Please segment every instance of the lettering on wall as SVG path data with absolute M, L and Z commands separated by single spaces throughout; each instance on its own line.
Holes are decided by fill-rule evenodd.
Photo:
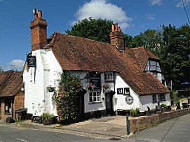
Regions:
M 120 95 L 125 95 L 126 96 L 125 100 L 128 105 L 131 105 L 134 101 L 133 97 L 130 95 L 130 88 L 126 88 L 128 87 L 124 88 L 117 88 L 117 94 Z
M 117 88 L 117 94 L 130 95 L 130 89 L 128 88 Z
M 101 89 L 101 78 L 100 73 L 96 72 L 91 72 L 89 73 L 90 79 L 90 83 L 91 83 L 95 86 L 94 89 L 99 90 Z
M 123 94 L 123 88 L 117 88 L 117 94 Z

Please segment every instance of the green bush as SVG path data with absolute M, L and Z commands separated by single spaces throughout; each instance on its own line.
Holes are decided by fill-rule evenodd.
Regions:
M 47 113 L 43 113 L 41 117 L 42 119 L 43 124 L 46 125 L 52 124 L 55 123 L 55 116 L 51 114 Z
M 54 115 L 47 113 L 43 113 L 41 117 L 43 121 L 44 120 L 50 119 L 54 118 Z
M 165 104 L 161 104 L 161 108 L 167 108 L 167 105 Z
M 139 115 L 139 109 L 131 109 L 130 111 L 130 115 L 134 117 L 140 116 Z
M 174 103 L 176 103 L 180 102 L 180 100 L 178 96 L 179 96 L 178 93 L 179 95 L 178 91 L 173 91 L 170 93 L 171 99 L 172 99 Z

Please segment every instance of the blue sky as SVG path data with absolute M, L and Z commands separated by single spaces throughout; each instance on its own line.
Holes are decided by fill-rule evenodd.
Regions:
M 148 29 L 159 29 L 161 25 L 166 25 L 171 24 L 176 26 L 180 26 L 187 23 L 187 19 L 181 4 L 181 0 L 0 0 L 0 65 L 4 70 L 13 69 L 21 69 L 27 53 L 31 50 L 31 43 L 30 30 L 29 26 L 30 22 L 33 18 L 32 9 L 36 8 L 43 11 L 43 17 L 47 20 L 48 24 L 48 37 L 56 31 L 63 32 L 63 33 L 68 29 L 76 22 L 81 19 L 89 17 L 96 18 L 105 18 L 119 23 L 125 33 L 133 36 L 138 34 Z M 184 0 L 188 12 L 190 12 L 190 0 Z

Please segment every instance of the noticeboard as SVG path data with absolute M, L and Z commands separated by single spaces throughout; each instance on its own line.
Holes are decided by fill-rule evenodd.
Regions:
M 101 78 L 100 73 L 96 72 L 91 72 L 89 73 L 90 79 L 90 83 L 92 83 L 94 87 L 94 89 L 98 89 L 96 90 L 101 89 Z

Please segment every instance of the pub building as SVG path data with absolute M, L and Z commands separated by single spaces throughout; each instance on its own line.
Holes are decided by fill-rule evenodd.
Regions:
M 163 85 L 164 79 L 160 65 L 160 60 L 152 53 L 143 47 L 133 48 L 128 48 L 124 46 L 124 36 L 121 29 L 118 24 L 113 24 L 111 28 L 110 39 L 111 43 L 104 43 L 85 38 L 68 35 L 56 32 L 52 34 L 48 39 L 47 36 L 47 23 L 44 18 L 43 20 L 42 11 L 34 9 L 34 19 L 30 23 L 32 43 L 32 50 L 28 55 L 23 74 L 25 93 L 25 108 L 27 108 L 27 112 L 35 116 L 39 116 L 46 112 L 57 116 L 56 104 L 52 98 L 59 89 L 59 84 L 62 72 L 68 72 L 80 78 L 86 93 L 82 95 L 82 102 L 81 109 L 86 117 L 94 114 L 109 115 L 116 114 L 121 111 L 127 111 L 138 108 L 142 112 L 155 109 L 158 105 L 165 104 L 169 107 L 171 105 L 169 91 L 167 87 Z

